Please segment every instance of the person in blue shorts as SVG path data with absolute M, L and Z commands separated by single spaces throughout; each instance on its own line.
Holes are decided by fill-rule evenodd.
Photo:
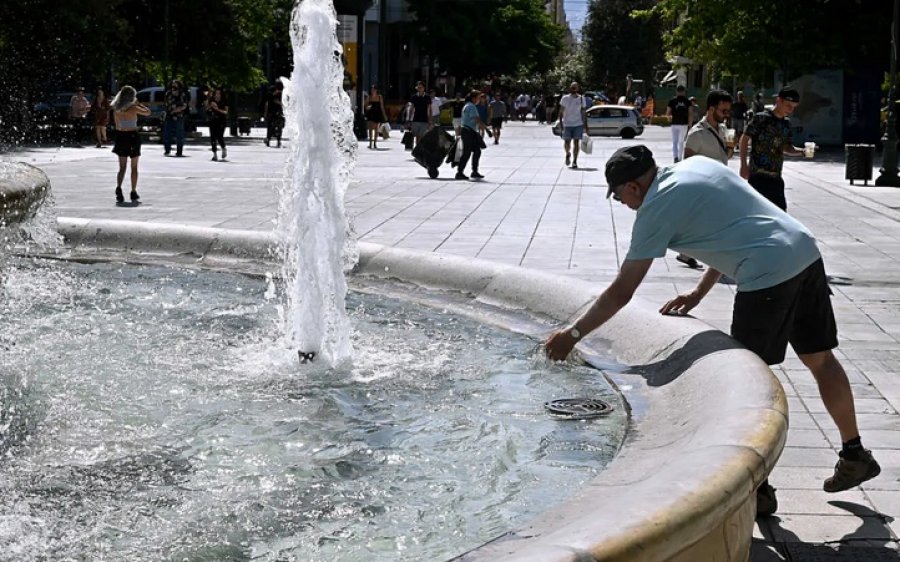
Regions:
M 545 344 L 545 351 L 552 360 L 563 360 L 580 339 L 607 321 L 629 302 L 656 257 L 663 257 L 668 249 L 692 255 L 709 266 L 693 291 L 678 296 L 661 306 L 662 314 L 685 314 L 697 306 L 724 273 L 737 283 L 731 332 L 735 339 L 771 365 L 783 362 L 788 342 L 817 381 L 823 403 L 840 432 L 842 447 L 833 475 L 823 482 L 825 492 L 836 492 L 852 488 L 880 474 L 880 467 L 869 450 L 863 448 L 858 429 L 852 390 L 846 372 L 832 350 L 838 346 L 837 331 L 824 265 L 813 235 L 805 226 L 758 193 L 731 169 L 700 154 L 673 166 L 658 168 L 649 149 L 641 144 L 617 150 L 606 163 L 607 195 L 637 211 L 629 251 L 615 280 L 574 324 L 553 333 Z M 778 509 L 774 490 L 766 480 L 757 491 L 757 515 L 770 515 Z

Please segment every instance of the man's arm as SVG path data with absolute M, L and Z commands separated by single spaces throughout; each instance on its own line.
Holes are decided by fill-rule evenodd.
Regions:
M 747 161 L 749 150 L 748 150 L 750 139 L 749 135 L 745 133 L 741 136 L 739 144 L 740 154 L 740 174 L 742 178 L 749 179 L 749 169 Z
M 550 359 L 557 361 L 565 359 L 578 340 L 572 336 L 570 332 L 572 328 L 576 328 L 583 337 L 603 324 L 611 318 L 630 301 L 634 293 L 644 278 L 652 263 L 652 259 L 646 260 L 625 260 L 616 278 L 602 294 L 597 298 L 588 311 L 579 318 L 572 327 L 564 328 L 553 333 L 545 343 L 545 351 Z
M 710 267 L 701 278 L 694 290 L 689 293 L 680 295 L 664 304 L 660 309 L 660 314 L 671 314 L 682 315 L 686 314 L 698 304 L 718 281 L 721 276 L 720 272 Z

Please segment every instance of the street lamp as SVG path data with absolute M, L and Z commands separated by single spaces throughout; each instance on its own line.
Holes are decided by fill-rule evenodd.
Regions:
M 900 18 L 900 0 L 895 0 L 894 5 L 891 32 L 891 47 L 888 104 L 888 115 L 886 135 L 883 141 L 883 158 L 881 174 L 876 180 L 876 186 L 900 187 L 900 176 L 898 176 L 897 159 L 896 106 L 895 102 L 896 94 L 896 85 L 895 81 L 897 61 L 897 46 L 898 18 Z

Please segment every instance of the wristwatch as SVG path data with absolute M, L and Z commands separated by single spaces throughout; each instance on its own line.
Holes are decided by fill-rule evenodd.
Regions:
M 582 336 L 581 332 L 576 328 L 578 327 L 573 326 L 569 331 L 569 335 L 575 339 L 576 340 L 580 340 Z

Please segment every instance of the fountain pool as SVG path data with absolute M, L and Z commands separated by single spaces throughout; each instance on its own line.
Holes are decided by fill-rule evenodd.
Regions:
M 600 373 L 586 367 L 549 365 L 533 353 L 536 342 L 447 312 L 356 292 L 348 298 L 356 357 L 352 368 L 340 372 L 316 363 L 299 367 L 295 356 L 276 345 L 278 317 L 264 281 L 241 275 L 111 263 L 86 265 L 15 259 L 8 261 L 0 304 L 0 333 L 5 334 L 2 378 L 7 389 L 0 475 L 0 559 L 241 560 L 417 560 L 450 558 L 504 533 L 571 494 L 600 471 L 619 448 L 624 434 L 625 408 Z M 589 423 L 550 420 L 541 407 L 544 400 L 572 395 L 602 397 L 618 406 L 612 415 Z

